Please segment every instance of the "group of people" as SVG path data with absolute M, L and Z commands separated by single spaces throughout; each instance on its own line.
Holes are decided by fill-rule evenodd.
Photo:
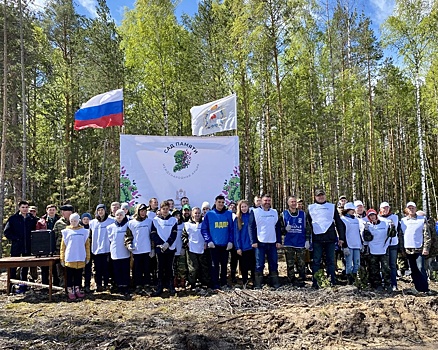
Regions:
M 97 205 L 93 219 L 89 213 L 77 214 L 71 204 L 61 205 L 59 217 L 56 205 L 51 204 L 46 207 L 46 214 L 39 218 L 26 201 L 19 202 L 19 211 L 8 219 L 3 233 L 11 242 L 11 256 L 30 256 L 31 230 L 53 230 L 56 238 L 56 249 L 60 256 L 60 264 L 51 277 L 47 268 L 41 267 L 41 283 L 47 285 L 50 277 L 55 285 L 66 286 L 69 300 L 82 298 L 90 291 L 93 272 L 97 292 L 106 291 L 110 285 L 123 294 L 129 294 L 132 278 L 135 293 L 160 296 L 166 288 L 171 295 L 176 295 L 176 287 L 229 289 L 228 270 L 231 282 L 235 283 L 239 265 L 243 287 L 263 288 L 266 259 L 268 263 L 268 282 L 274 290 L 281 286 L 278 271 L 279 250 L 284 251 L 287 268 L 287 281 L 301 287 L 305 285 L 307 263 L 312 265 L 312 288 L 320 288 L 323 265 L 331 285 L 336 285 L 337 256 L 341 257 L 348 283 L 355 283 L 366 275 L 372 288 L 391 292 L 397 290 L 397 270 L 410 268 L 416 291 L 429 292 L 426 264 L 429 259 L 432 239 L 431 227 L 423 212 L 417 210 L 415 203 L 407 202 L 404 218 L 392 213 L 389 203 L 383 201 L 378 212 L 371 208 L 366 211 L 361 201 L 347 202 L 346 197 L 341 195 L 338 205 L 327 202 L 325 190 L 319 189 L 314 192 L 314 202 L 305 210 L 303 201 L 292 195 L 287 200 L 287 207 L 281 214 L 271 207 L 271 197 L 267 194 L 255 197 L 253 207 L 246 199 L 225 206 L 226 199 L 222 195 L 216 196 L 213 207 L 206 201 L 200 206 L 191 206 L 187 197 L 181 198 L 181 207 L 177 209 L 172 199 L 162 201 L 159 206 L 157 198 L 151 198 L 148 205 L 141 203 L 132 209 L 125 203 L 113 202 L 108 210 L 104 204 Z M 21 268 L 20 280 L 28 280 L 28 268 Z M 16 278 L 16 271 L 12 268 L 11 277 Z M 67 281 L 63 281 L 65 268 Z M 361 269 L 368 273 L 359 275 Z M 401 259 L 397 267 L 397 258 Z

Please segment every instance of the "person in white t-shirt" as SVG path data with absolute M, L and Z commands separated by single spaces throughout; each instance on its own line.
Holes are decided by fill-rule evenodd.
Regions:
M 415 289 L 420 292 L 429 292 L 428 277 L 425 268 L 425 259 L 429 254 L 431 243 L 431 237 L 428 225 L 425 217 L 417 215 L 417 209 L 414 202 L 408 202 L 406 206 L 407 212 L 407 216 L 402 219 L 400 225 L 403 235 L 403 247 L 411 269 L 411 276 L 415 286 Z
M 110 252 L 113 263 L 115 285 L 116 285 L 120 294 L 129 295 L 128 291 L 130 279 L 130 252 L 125 245 L 125 237 L 130 230 L 128 226 L 129 221 L 123 209 L 118 209 L 115 214 L 115 222 L 108 226 L 108 238 L 110 242 Z
M 79 225 L 80 217 L 78 213 L 72 213 L 69 218 L 70 225 L 61 231 L 62 237 L 60 251 L 60 261 L 61 265 L 66 267 L 66 283 L 69 299 L 74 300 L 77 298 L 83 298 L 85 294 L 79 289 L 82 284 L 82 273 L 83 269 L 90 259 L 90 250 L 89 231 L 81 226 Z

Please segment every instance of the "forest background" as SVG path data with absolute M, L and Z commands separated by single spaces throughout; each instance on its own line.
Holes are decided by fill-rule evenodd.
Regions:
M 79 14 L 73 0 L 48 0 L 43 8 L 35 8 L 30 1 L 2 0 L 0 5 L 1 91 L 0 224 L 14 211 L 19 200 L 26 199 L 39 207 L 42 215 L 46 204 L 70 202 L 81 212 L 93 210 L 98 202 L 108 203 L 120 197 L 119 134 L 191 136 L 190 108 L 236 92 L 238 97 L 238 134 L 240 138 L 241 197 L 252 200 L 254 195 L 265 192 L 273 194 L 275 208 L 282 209 L 288 195 L 295 194 L 310 203 L 315 187 L 325 187 L 330 201 L 345 193 L 350 200 L 359 199 L 368 207 L 377 207 L 382 200 L 390 202 L 394 212 L 401 211 L 407 201 L 415 201 L 432 215 L 437 215 L 438 87 L 438 2 L 431 0 L 397 0 L 394 11 L 383 24 L 378 40 L 370 18 L 358 10 L 353 0 L 201 0 L 194 15 L 175 16 L 176 0 L 138 0 L 132 9 L 126 9 L 119 27 L 115 24 L 105 0 L 97 0 L 96 17 L 90 18 Z M 74 131 L 74 114 L 83 102 L 100 93 L 123 87 L 125 95 L 125 127 Z M 395 58 L 391 58 L 387 50 L 392 50 Z

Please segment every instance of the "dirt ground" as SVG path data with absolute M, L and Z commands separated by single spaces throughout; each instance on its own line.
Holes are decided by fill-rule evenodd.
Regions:
M 181 290 L 176 297 L 169 297 L 167 293 L 160 297 L 133 296 L 129 299 L 109 292 L 90 294 L 82 301 L 69 302 L 63 293 L 54 294 L 52 302 L 48 302 L 48 294 L 35 289 L 23 295 L 5 295 L 5 282 L 0 283 L 0 349 L 241 349 L 434 349 L 438 340 L 438 296 L 410 295 L 412 285 L 408 279 L 399 281 L 399 292 L 390 294 L 358 289 L 352 286 L 340 286 L 314 291 L 309 281 L 303 289 L 287 285 L 274 292 L 266 286 L 260 291 L 236 288 L 218 293 L 197 293 Z M 431 283 L 431 289 L 438 291 L 438 283 Z M 285 275 L 283 266 L 279 275 Z

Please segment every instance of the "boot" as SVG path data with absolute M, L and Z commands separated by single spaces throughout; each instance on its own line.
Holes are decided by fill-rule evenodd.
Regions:
M 254 285 L 254 289 L 261 289 L 262 287 L 263 273 L 261 272 L 255 272 Z
M 353 285 L 355 281 L 355 279 L 354 274 L 350 273 L 349 275 L 348 273 L 347 280 L 347 284 L 349 285 Z
M 76 298 L 75 292 L 73 288 L 72 287 L 68 287 L 67 289 L 68 295 L 69 300 L 75 300 Z
M 277 289 L 281 287 L 281 285 L 279 279 L 278 272 L 271 272 L 270 275 L 271 282 L 271 286 L 275 289 Z
M 81 291 L 79 286 L 75 286 L 77 287 L 74 287 L 74 292 L 77 298 L 84 298 L 85 295 L 84 292 Z
M 151 296 L 156 297 L 156 296 L 160 296 L 163 292 L 163 286 L 161 282 L 159 282 L 157 286 L 157 288 L 155 292 L 153 292 Z
M 269 276 L 271 280 L 271 287 L 277 289 L 281 287 L 280 281 L 278 277 L 278 272 L 274 271 L 269 273 Z
M 186 281 L 184 277 L 183 276 L 180 280 L 179 287 L 181 288 L 185 288 L 186 286 Z
M 173 286 L 174 288 L 179 287 L 179 281 L 177 277 L 174 277 L 173 282 Z

